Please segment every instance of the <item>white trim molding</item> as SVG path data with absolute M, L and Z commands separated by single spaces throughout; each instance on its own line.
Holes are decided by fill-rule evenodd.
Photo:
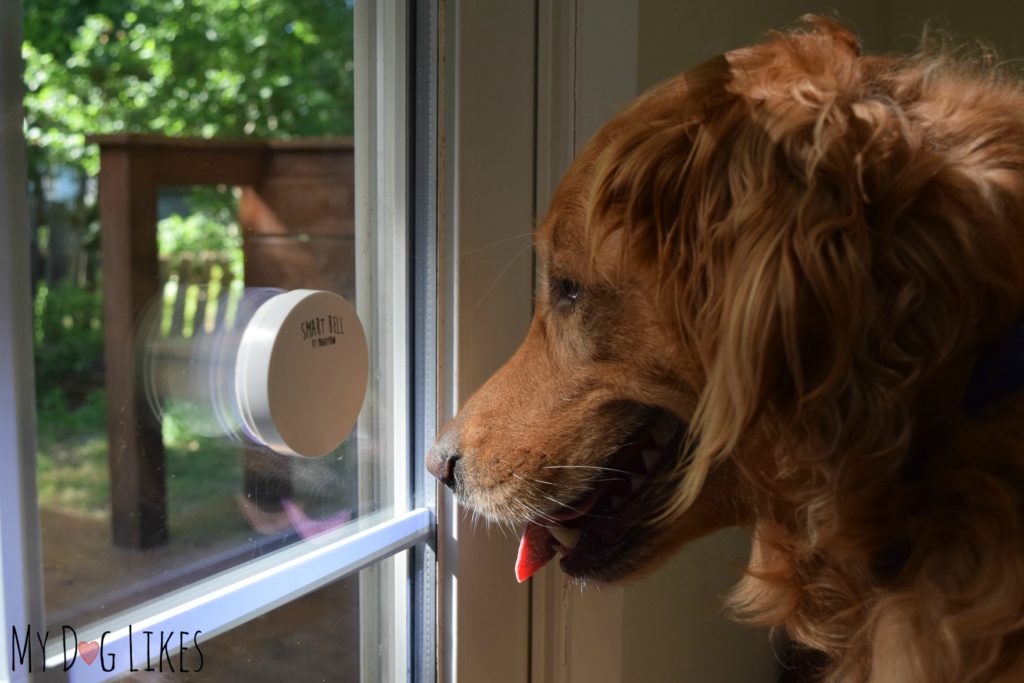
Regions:
M 532 305 L 534 193 L 535 3 L 468 0 L 442 1 L 440 157 L 440 325 L 439 417 L 445 421 L 514 352 L 529 326 Z M 529 588 L 514 581 L 513 570 L 517 541 L 485 525 L 474 527 L 446 491 L 439 498 L 439 682 L 522 683 L 529 678 Z
M 637 1 L 631 0 L 514 3 L 449 1 L 443 3 L 441 155 L 442 163 L 442 358 L 443 368 L 442 417 L 447 418 L 514 352 L 530 324 L 533 279 L 532 230 L 547 210 L 552 190 L 584 140 L 606 119 L 635 96 Z M 568 586 L 550 568 L 541 579 L 519 587 L 512 573 L 517 541 L 484 524 L 475 529 L 446 491 L 439 498 L 440 619 L 441 639 L 439 682 L 487 680 L 496 683 L 566 679 L 542 676 L 543 670 L 555 671 L 568 652 L 566 635 Z M 614 633 L 601 634 L 601 643 L 588 643 L 587 654 L 596 667 L 609 662 L 593 655 L 594 650 L 611 654 L 622 624 L 621 614 L 610 620 Z M 581 634 L 589 626 L 577 619 Z M 588 633 L 599 635 L 591 624 Z

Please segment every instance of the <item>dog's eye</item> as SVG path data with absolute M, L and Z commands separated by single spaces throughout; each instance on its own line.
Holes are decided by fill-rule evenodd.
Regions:
M 580 284 L 573 280 L 563 278 L 559 278 L 554 282 L 554 286 L 556 303 L 573 304 L 580 298 L 582 291 Z

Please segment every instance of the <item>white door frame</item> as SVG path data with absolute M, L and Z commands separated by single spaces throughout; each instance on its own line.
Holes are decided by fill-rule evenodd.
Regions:
M 443 4 L 441 153 L 441 314 L 442 382 L 440 418 L 447 419 L 514 352 L 527 330 L 532 313 L 533 263 L 529 233 L 546 212 L 552 190 L 584 141 L 608 118 L 635 96 L 637 0 L 573 0 L 522 2 L 449 0 Z M 587 599 L 578 598 L 551 566 L 521 587 L 512 577 L 517 541 L 484 524 L 475 529 L 446 489 L 439 493 L 439 682 L 487 682 L 564 681 L 573 669 L 565 630 L 571 621 L 574 641 L 588 643 L 587 659 L 594 666 L 614 665 L 619 672 L 622 617 L 587 621 Z M 584 674 L 582 654 L 575 665 L 576 675 Z M 610 653 L 611 660 L 593 656 L 595 652 Z
M 452 416 L 466 399 L 514 351 L 527 329 L 531 315 L 534 142 L 534 2 L 450 0 L 442 2 L 441 77 L 439 234 L 439 338 L 440 358 L 438 415 L 442 422 Z M 526 681 L 529 673 L 529 587 L 517 585 L 512 576 L 517 542 L 482 526 L 476 530 L 446 489 L 438 492 L 439 626 L 439 681 L 504 683 Z

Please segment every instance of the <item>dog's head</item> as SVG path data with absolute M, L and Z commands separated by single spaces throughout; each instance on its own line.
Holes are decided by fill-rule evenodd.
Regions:
M 765 522 L 814 547 L 857 527 L 863 540 L 844 546 L 867 559 L 885 545 L 891 503 L 881 501 L 922 432 L 959 406 L 973 353 L 1001 332 L 1021 309 L 1022 213 L 1024 136 L 1017 90 L 937 62 L 861 57 L 854 37 L 833 23 L 816 18 L 806 27 L 713 60 L 646 94 L 597 133 L 564 177 L 535 240 L 540 274 L 532 326 L 518 351 L 468 402 L 442 433 L 428 457 L 428 467 L 468 505 L 494 520 L 526 524 L 520 559 L 521 579 L 560 550 L 562 569 L 573 577 L 613 581 L 654 564 L 679 545 L 727 524 Z

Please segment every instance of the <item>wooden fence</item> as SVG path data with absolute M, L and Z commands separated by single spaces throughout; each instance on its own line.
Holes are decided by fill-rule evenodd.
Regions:
M 244 289 L 244 281 L 236 278 L 231 271 L 229 254 L 217 252 L 204 252 L 199 254 L 177 255 L 173 260 L 168 258 L 161 259 L 159 269 L 162 286 L 162 309 L 160 313 L 160 335 L 166 338 L 190 338 L 196 335 L 226 329 L 228 321 L 232 320 Z

